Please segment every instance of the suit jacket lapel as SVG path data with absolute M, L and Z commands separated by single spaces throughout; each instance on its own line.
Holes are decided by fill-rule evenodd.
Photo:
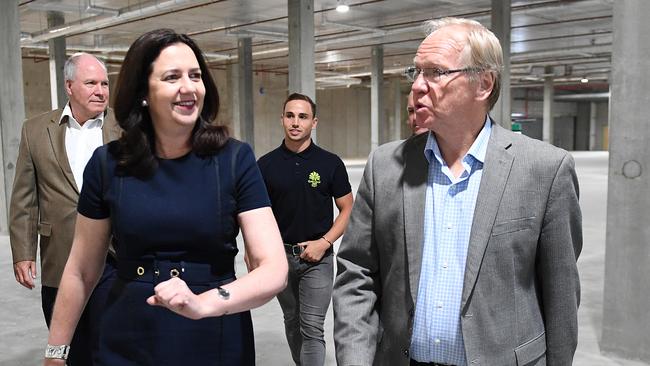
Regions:
M 413 138 L 405 144 L 403 157 L 405 167 L 403 180 L 404 230 L 406 249 L 410 291 L 414 305 L 416 303 L 422 259 L 423 227 L 426 186 L 428 171 L 428 163 L 424 155 L 424 149 L 426 142 L 426 135 Z
M 53 115 L 47 128 L 50 140 L 54 153 L 55 157 L 67 180 L 78 194 L 79 191 L 74 178 L 67 155 L 65 144 L 66 123 L 58 123 L 62 113 L 62 109 L 61 111 Z
M 461 304 L 461 311 L 464 311 L 468 300 L 474 288 L 483 258 L 501 200 L 510 172 L 514 157 L 507 149 L 511 146 L 511 142 L 500 126 L 492 124 L 492 132 L 488 144 L 486 156 L 475 209 L 469 243 Z
M 105 144 L 114 140 L 117 140 L 121 135 L 121 130 L 115 119 L 112 109 L 108 109 L 104 119 L 104 124 L 102 130 L 103 143 Z

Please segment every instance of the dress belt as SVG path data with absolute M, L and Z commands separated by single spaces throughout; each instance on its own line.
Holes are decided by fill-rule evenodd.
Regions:
M 225 270 L 223 266 L 207 263 L 203 263 L 183 261 L 159 260 L 161 259 L 147 260 L 128 260 L 122 259 L 118 261 L 118 276 L 125 280 L 132 281 L 146 282 L 155 284 L 177 277 L 184 280 L 189 285 L 198 285 L 225 281 L 235 278 L 235 274 L 231 267 Z
M 455 366 L 453 365 L 440 363 L 432 362 L 419 362 L 413 359 L 411 359 L 410 362 L 410 366 Z
M 286 253 L 295 256 L 300 256 L 304 250 L 304 247 L 296 244 L 292 244 L 284 243 L 284 248 Z
M 294 244 L 284 243 L 284 248 L 286 253 L 295 256 L 300 256 L 304 251 L 305 247 L 297 244 Z M 326 250 L 325 255 L 329 254 L 333 251 L 332 247 L 331 247 Z

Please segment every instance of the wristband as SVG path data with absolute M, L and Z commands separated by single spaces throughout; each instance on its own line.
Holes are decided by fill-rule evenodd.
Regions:
M 333 243 L 323 236 L 321 238 L 330 244 L 330 247 L 334 246 L 333 245 Z

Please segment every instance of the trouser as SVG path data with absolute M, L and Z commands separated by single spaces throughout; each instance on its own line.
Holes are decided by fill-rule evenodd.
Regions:
M 323 366 L 325 358 L 324 322 L 331 298 L 333 281 L 333 255 L 330 250 L 319 262 L 314 263 L 301 260 L 298 256 L 287 253 L 289 268 L 288 282 L 287 286 L 277 297 L 283 311 L 286 335 L 293 359 L 296 365 L 309 366 Z
M 92 365 L 92 351 L 98 346 L 99 328 L 99 321 L 111 286 L 116 276 L 116 267 L 113 259 L 109 257 L 106 262 L 104 270 L 97 285 L 93 291 L 83 312 L 79 321 L 72 340 L 66 366 L 87 366 Z M 42 303 L 42 307 L 46 323 L 49 330 L 58 288 L 45 286 L 42 286 L 41 291 Z

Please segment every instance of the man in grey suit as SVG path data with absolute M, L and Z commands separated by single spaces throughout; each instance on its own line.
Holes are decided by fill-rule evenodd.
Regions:
M 338 271 L 333 293 L 334 335 L 338 365 L 490 365 L 571 365 L 577 343 L 577 310 L 579 302 L 579 282 L 576 261 L 582 248 L 581 215 L 578 203 L 578 185 L 571 155 L 560 149 L 501 128 L 487 116 L 499 95 L 502 52 L 497 38 L 481 24 L 468 20 L 448 18 L 430 22 L 431 32 L 418 48 L 413 67 L 406 70 L 413 80 L 417 124 L 428 128 L 430 132 L 379 147 L 369 157 L 348 227 L 338 253 Z
M 90 54 L 80 53 L 70 57 L 64 65 L 65 88 L 69 101 L 64 108 L 45 113 L 25 121 L 23 125 L 10 208 L 10 239 L 14 265 L 14 272 L 17 282 L 29 289 L 34 289 L 37 274 L 36 263 L 37 248 L 40 242 L 42 307 L 47 325 L 49 325 L 60 279 L 71 248 L 75 225 L 77 203 L 82 185 L 83 169 L 96 147 L 118 138 L 121 131 L 114 118 L 112 111 L 108 110 L 109 91 L 107 71 L 103 63 Z M 92 364 L 90 349 L 94 326 L 97 321 L 108 280 L 114 269 L 109 263 L 102 279 L 89 303 L 76 331 L 68 361 L 69 366 Z

